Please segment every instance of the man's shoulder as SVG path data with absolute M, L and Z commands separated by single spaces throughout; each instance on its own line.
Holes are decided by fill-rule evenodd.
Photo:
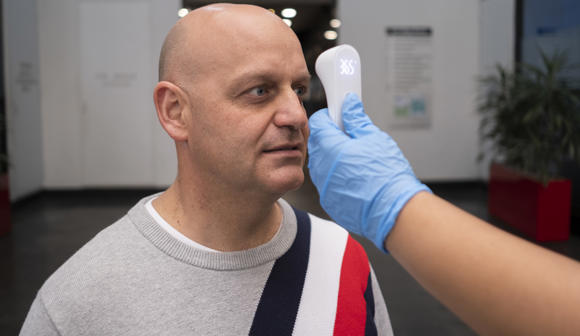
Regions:
M 68 293 L 72 294 L 76 291 L 81 291 L 87 287 L 98 284 L 101 280 L 110 276 L 103 270 L 108 270 L 113 273 L 116 265 L 122 264 L 126 258 L 128 247 L 138 233 L 126 215 L 114 223 L 102 230 L 78 250 L 51 275 L 45 282 L 40 291 L 47 304 L 51 301 L 51 297 L 55 294 L 60 296 L 64 293 Z
M 354 252 L 358 259 L 368 260 L 367 254 L 361 244 L 352 237 L 349 232 L 331 220 L 324 219 L 310 213 L 307 214 L 311 224 L 311 248 L 318 253 L 322 252 L 326 254 L 334 250 L 336 255 L 352 254 Z
M 347 231 L 334 222 L 329 220 L 318 217 L 308 212 L 308 215 L 311 225 L 312 234 L 319 234 L 322 236 L 327 237 L 322 241 L 328 244 L 343 244 L 349 235 L 348 231 Z
M 307 213 L 312 225 L 320 227 L 321 230 L 337 232 L 337 233 L 340 232 L 342 234 L 348 234 L 348 231 L 347 231 L 343 228 L 334 222 L 333 221 L 321 218 L 311 213 Z

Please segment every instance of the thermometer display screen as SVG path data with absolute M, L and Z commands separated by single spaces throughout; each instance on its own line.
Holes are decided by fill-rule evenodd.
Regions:
M 355 74 L 356 64 L 356 60 L 345 58 L 340 58 L 340 63 L 339 67 L 340 67 L 339 71 L 340 75 L 351 75 Z

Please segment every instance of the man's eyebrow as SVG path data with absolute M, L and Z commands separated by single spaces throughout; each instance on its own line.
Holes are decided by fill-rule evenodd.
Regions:
M 312 75 L 308 72 L 305 72 L 297 77 L 298 81 L 308 81 L 308 82 L 312 79 Z
M 275 81 L 278 76 L 280 75 L 275 72 L 263 71 L 252 71 L 241 74 L 237 79 L 233 81 L 234 86 L 241 86 L 254 82 L 263 81 L 268 82 Z M 313 76 L 308 72 L 304 72 L 297 75 L 293 80 L 295 82 L 309 82 Z

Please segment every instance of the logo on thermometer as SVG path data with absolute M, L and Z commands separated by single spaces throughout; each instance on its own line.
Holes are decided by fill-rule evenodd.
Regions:
M 340 69 L 340 75 L 353 75 L 355 71 L 355 69 L 356 61 L 351 59 L 340 59 L 340 64 L 341 62 Z

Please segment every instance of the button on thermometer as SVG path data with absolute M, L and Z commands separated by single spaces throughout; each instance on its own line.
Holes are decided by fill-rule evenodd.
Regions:
M 361 83 L 360 58 L 355 48 L 349 45 L 344 44 L 327 50 L 318 57 L 315 64 L 315 70 L 324 88 L 327 100 L 327 104 L 330 117 L 337 125 L 340 129 L 344 131 L 341 108 L 345 97 L 349 92 L 356 93 L 361 100 Z

